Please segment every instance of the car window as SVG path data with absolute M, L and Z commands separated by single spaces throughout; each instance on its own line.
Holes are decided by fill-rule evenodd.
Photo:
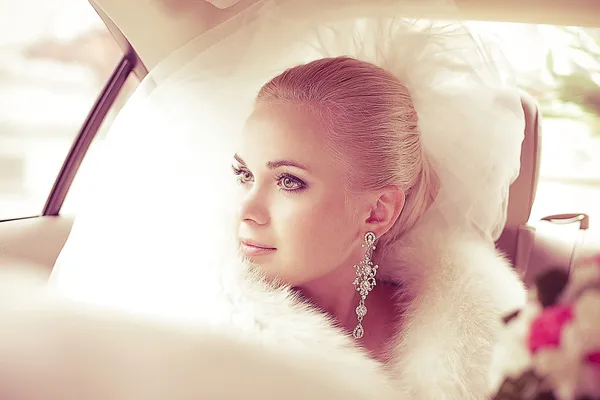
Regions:
M 124 54 L 89 3 L 81 0 L 23 0 L 18 2 L 5 0 L 0 0 L 0 107 L 0 220 L 32 216 L 40 214 L 64 160 L 81 126 L 104 85 Z
M 600 238 L 600 29 L 594 28 L 564 27 L 543 26 L 538 30 L 540 39 L 547 44 L 548 50 L 545 55 L 542 79 L 532 82 L 532 91 L 539 93 L 538 97 L 545 117 L 543 126 L 541 166 L 541 175 L 532 217 L 536 220 L 544 216 L 559 213 L 575 213 L 584 212 L 590 215 L 590 232 L 595 240 Z
M 497 35 L 503 44 L 510 62 L 518 75 L 519 85 L 539 102 L 543 116 L 541 141 L 542 145 L 539 184 L 530 220 L 533 226 L 544 216 L 566 213 L 586 213 L 590 215 L 590 233 L 596 237 L 600 237 L 600 29 L 530 24 L 482 22 L 475 24 Z

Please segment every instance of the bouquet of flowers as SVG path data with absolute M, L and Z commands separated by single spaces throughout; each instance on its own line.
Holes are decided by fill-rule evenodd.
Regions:
M 535 287 L 530 290 L 528 303 L 524 308 L 505 317 L 505 326 L 495 351 L 490 377 L 493 391 L 493 400 L 600 400 L 600 255 L 583 260 L 574 267 L 570 274 L 563 269 L 551 270 L 537 278 Z

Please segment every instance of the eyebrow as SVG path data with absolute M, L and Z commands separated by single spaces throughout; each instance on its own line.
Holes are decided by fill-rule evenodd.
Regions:
M 287 166 L 288 167 L 293 167 L 307 171 L 308 171 L 308 168 L 301 164 L 297 162 L 290 160 L 278 160 L 274 161 L 270 161 L 265 164 L 269 169 L 274 169 Z M 234 159 L 242 165 L 246 166 L 245 162 L 238 154 L 234 154 Z

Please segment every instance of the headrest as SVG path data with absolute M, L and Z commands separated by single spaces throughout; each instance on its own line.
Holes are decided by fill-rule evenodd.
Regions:
M 497 243 L 498 248 L 513 261 L 517 242 L 517 234 L 519 226 L 526 224 L 529 218 L 534 201 L 537 188 L 540 163 L 541 137 L 541 113 L 538 105 L 531 95 L 523 92 L 521 100 L 526 122 L 524 140 L 522 144 L 520 173 L 517 179 L 510 187 L 506 226 L 503 233 Z

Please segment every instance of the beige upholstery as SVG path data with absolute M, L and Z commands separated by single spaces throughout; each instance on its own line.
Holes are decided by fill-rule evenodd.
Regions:
M 72 216 L 44 216 L 40 217 L 0 222 L 0 270 L 6 267 L 30 267 L 45 274 L 49 274 L 56 260 L 68 237 L 74 220 Z
M 581 231 L 589 229 L 589 217 L 581 212 L 574 210 L 556 210 L 564 214 L 545 217 L 533 224 L 528 224 L 529 218 L 537 187 L 539 173 L 541 142 L 541 114 L 535 101 L 528 94 L 523 94 L 522 101 L 526 122 L 525 139 L 522 146 L 520 175 L 510 188 L 507 222 L 503 233 L 496 246 L 507 256 L 521 276 L 528 287 L 533 285 L 537 277 L 551 269 L 560 268 L 568 272 L 576 259 L 591 252 L 597 252 L 598 243 L 585 241 Z
M 522 102 L 526 123 L 524 140 L 522 144 L 520 175 L 510 188 L 509 202 L 506 225 L 502 235 L 497 242 L 497 246 L 510 260 L 514 264 L 519 264 L 516 248 L 526 246 L 528 236 L 533 235 L 533 231 L 526 226 L 533 204 L 537 187 L 540 163 L 541 135 L 541 114 L 536 101 L 528 93 L 523 93 Z M 519 241 L 525 242 L 519 247 Z

